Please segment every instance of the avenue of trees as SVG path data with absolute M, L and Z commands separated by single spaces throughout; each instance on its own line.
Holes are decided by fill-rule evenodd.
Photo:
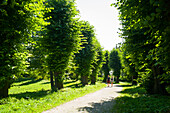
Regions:
M 106 82 L 107 76 L 111 74 L 110 71 L 113 71 L 113 75 L 117 83 L 121 80 L 131 81 L 133 85 L 137 85 L 139 83 L 144 86 L 148 93 L 155 94 L 167 94 L 166 88 L 170 85 L 170 68 L 169 70 L 170 62 L 170 42 L 169 36 L 170 32 L 169 24 L 170 20 L 169 15 L 169 4 L 168 0 L 118 0 L 113 5 L 118 8 L 120 13 L 119 18 L 122 23 L 123 29 L 122 27 L 120 35 L 125 41 L 118 47 L 114 48 L 110 51 L 106 50 L 104 51 L 97 39 L 94 27 L 87 21 L 79 21 L 79 12 L 76 8 L 75 0 L 1 0 L 0 3 L 0 98 L 7 97 L 10 86 L 15 80 L 21 77 L 26 77 L 46 79 L 50 79 L 51 85 L 51 90 L 56 91 L 63 88 L 63 82 L 68 76 L 73 79 L 80 80 L 82 85 L 84 86 L 88 84 L 95 84 L 99 73 L 102 73 L 103 78 L 103 82 Z
M 96 37 L 95 31 L 93 26 L 89 22 L 85 21 L 81 21 L 75 16 L 79 15 L 79 11 L 76 9 L 75 2 L 71 0 L 16 0 L 2 0 L 0 3 L 0 10 L 1 14 L 0 19 L 1 24 L 0 25 L 0 44 L 1 42 L 0 51 L 0 97 L 7 97 L 10 86 L 17 78 L 24 77 L 38 78 L 45 79 L 50 79 L 51 85 L 51 89 L 55 91 L 59 89 L 63 88 L 63 80 L 67 78 L 65 77 L 66 73 L 72 75 L 76 75 L 76 79 L 81 81 L 82 85 L 87 85 L 90 81 L 91 85 L 96 83 L 98 74 L 101 68 L 104 61 L 104 57 L 103 50 L 101 46 Z

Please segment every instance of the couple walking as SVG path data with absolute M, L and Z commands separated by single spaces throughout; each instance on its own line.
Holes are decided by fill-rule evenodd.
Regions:
M 110 78 L 109 74 L 107 78 L 107 82 L 108 88 L 110 83 L 111 83 L 111 87 L 113 87 L 113 83 L 114 79 L 113 76 Z

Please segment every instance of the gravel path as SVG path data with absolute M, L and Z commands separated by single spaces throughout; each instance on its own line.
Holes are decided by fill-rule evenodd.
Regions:
M 119 95 L 118 92 L 120 92 L 122 90 L 122 86 L 121 88 L 120 85 L 113 84 L 115 85 L 112 87 L 107 87 L 100 90 L 96 92 L 88 94 L 84 96 L 71 101 L 61 105 L 49 110 L 42 112 L 43 113 L 109 113 L 109 109 L 111 109 L 115 103 L 114 98 L 118 96 Z

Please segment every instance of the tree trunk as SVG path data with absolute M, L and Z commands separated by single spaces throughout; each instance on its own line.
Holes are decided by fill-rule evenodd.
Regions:
M 98 71 L 95 69 L 94 69 L 90 77 L 91 81 L 91 84 L 95 84 L 96 83 L 97 73 Z
M 4 86 L 0 88 L 0 98 L 4 98 L 8 97 L 8 92 L 9 84 L 6 80 Z
M 121 76 L 117 76 L 116 81 L 116 83 L 119 83 L 119 77 Z
M 137 85 L 137 81 L 135 80 L 137 80 L 137 76 L 132 76 L 132 85 Z
M 163 70 L 162 67 L 158 66 L 160 65 L 154 66 L 154 65 L 153 63 L 152 68 L 154 80 L 153 93 L 154 94 L 168 94 L 168 92 L 167 92 L 164 84 L 161 84 L 160 79 L 158 76 L 163 74 Z
M 109 74 L 109 70 L 108 70 L 104 72 L 104 77 L 103 82 L 106 82 L 107 80 L 107 78 Z
M 96 77 L 97 76 L 93 75 L 91 77 L 91 84 L 95 84 L 96 82 Z
M 51 86 L 51 90 L 54 91 L 55 90 L 53 77 L 54 76 L 52 71 L 50 71 L 50 78 Z
M 81 82 L 83 86 L 88 85 L 88 76 L 81 76 Z
M 55 75 L 55 88 L 60 89 L 64 88 L 63 87 L 63 81 L 61 75 L 58 75 L 60 74 L 56 72 Z
M 76 81 L 78 81 L 78 74 L 76 74 Z

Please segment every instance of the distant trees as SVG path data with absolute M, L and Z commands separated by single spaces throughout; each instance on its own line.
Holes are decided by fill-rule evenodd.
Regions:
M 120 13 L 120 19 L 122 22 L 123 27 L 121 36 L 125 39 L 125 42 L 123 46 L 123 50 L 127 52 L 127 57 L 131 63 L 130 67 L 131 66 L 135 66 L 135 70 L 138 74 L 138 81 L 142 83 L 147 91 L 148 93 L 155 94 L 167 94 L 166 88 L 169 84 L 170 78 L 169 74 L 170 70 L 170 56 L 170 52 L 168 48 L 170 48 L 170 40 L 169 36 L 170 32 L 169 30 L 170 20 L 169 15 L 170 11 L 169 8 L 170 2 L 167 0 L 161 1 L 163 0 L 152 0 L 148 1 L 140 0 L 130 0 L 126 1 L 118 0 L 114 5 L 119 9 Z
M 117 49 L 113 48 L 111 52 L 110 53 L 109 62 L 109 66 L 113 71 L 113 75 L 116 76 L 116 83 L 119 83 L 120 72 L 122 67 L 121 64 L 119 53 Z
M 106 82 L 107 77 L 109 74 L 110 69 L 109 64 L 109 55 L 110 55 L 108 50 L 105 50 L 104 53 L 104 62 L 102 68 L 103 73 L 104 71 L 104 77 L 103 82 Z

